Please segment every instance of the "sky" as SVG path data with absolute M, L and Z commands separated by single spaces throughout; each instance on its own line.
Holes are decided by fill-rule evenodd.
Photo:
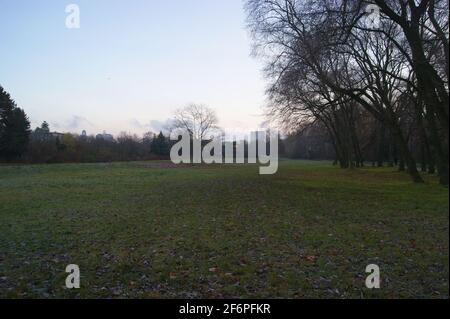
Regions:
M 242 0 L 61 0 L 0 0 L 0 84 L 27 113 L 34 129 L 44 121 L 48 122 L 53 131 L 79 133 L 85 129 L 89 135 L 105 131 L 114 134 L 125 132 L 140 134 L 149 131 L 157 131 L 164 127 L 175 111 L 191 103 L 206 104 L 217 112 L 221 127 L 239 132 L 248 132 L 259 126 L 264 120 L 263 113 L 265 84 L 260 62 L 251 57 L 251 40 L 246 27 Z M 77 4 L 80 10 L 80 29 L 70 29 L 66 27 L 66 7 L 70 4 Z

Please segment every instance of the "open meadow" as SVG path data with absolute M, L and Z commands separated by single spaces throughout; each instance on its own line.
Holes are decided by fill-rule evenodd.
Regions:
M 391 168 L 372 168 L 341 170 L 328 162 L 282 161 L 277 175 L 260 177 L 257 166 L 189 166 L 175 167 L 167 162 L 149 162 L 15 166 L 0 166 L 0 298 L 323 298 L 449 298 L 449 205 L 448 188 L 438 185 L 436 178 L 425 176 L 427 185 L 413 184 L 408 176 Z M 78 264 L 81 271 L 81 289 L 73 291 L 65 289 L 66 269 L 67 264 Z M 378 264 L 381 272 L 381 290 L 369 290 L 365 287 L 366 267 L 370 264 Z

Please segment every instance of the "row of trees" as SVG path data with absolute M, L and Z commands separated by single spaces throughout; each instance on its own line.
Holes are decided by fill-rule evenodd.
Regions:
M 302 0 L 247 0 L 248 23 L 255 42 L 255 54 L 266 61 L 266 75 L 272 80 L 268 93 L 270 98 L 269 115 L 291 132 L 302 127 L 318 123 L 330 138 L 338 161 L 342 167 L 352 167 L 362 165 L 365 159 L 363 149 L 374 135 L 380 148 L 392 153 L 396 152 L 414 182 L 423 182 L 411 145 L 421 146 L 424 160 L 431 171 L 436 164 L 441 183 L 448 186 L 448 1 L 440 0 L 403 1 L 323 0 L 312 1 Z
M 399 170 L 404 171 L 407 169 L 404 161 L 400 155 L 395 142 L 389 135 L 389 132 L 379 125 L 374 121 L 366 123 L 367 126 L 358 134 L 358 151 L 359 161 L 342 163 L 336 153 L 333 143 L 333 139 L 329 134 L 326 128 L 319 120 L 315 122 L 303 125 L 302 128 L 288 135 L 282 142 L 284 146 L 284 154 L 279 154 L 291 158 L 295 158 L 315 160 L 333 160 L 336 165 L 339 164 L 344 168 L 346 163 L 351 166 L 360 167 L 368 164 L 372 166 L 381 167 L 387 165 L 391 167 L 398 166 Z M 411 130 L 408 134 L 408 145 L 414 158 L 420 165 L 420 171 L 435 174 L 435 165 L 427 158 L 427 149 L 426 144 L 421 143 L 419 134 Z
M 149 132 L 140 137 L 122 132 L 116 139 L 110 138 L 104 138 L 104 135 L 91 136 L 71 134 L 52 133 L 48 123 L 44 122 L 32 132 L 30 128 L 30 123 L 24 111 L 16 106 L 15 102 L 4 89 L 0 86 L 0 161 L 10 162 L 41 163 L 90 162 L 130 161 L 160 159 L 169 159 L 170 150 L 174 142 L 170 138 L 162 133 L 156 134 Z M 204 140 L 210 138 L 211 134 L 219 134 L 220 130 L 217 125 L 218 120 L 214 111 L 203 105 L 191 104 L 175 112 L 172 126 L 165 128 L 169 131 L 180 129 L 187 130 L 193 137 Z
M 99 137 L 82 135 L 77 135 L 68 133 L 62 134 L 56 136 L 50 132 L 48 124 L 44 122 L 41 127 L 36 128 L 31 135 L 31 140 L 26 151 L 21 157 L 21 161 L 31 163 L 39 163 L 94 162 L 132 161 L 145 160 L 168 159 L 170 150 L 171 142 L 162 132 L 158 134 L 146 133 L 143 137 L 122 133 L 115 139 L 110 140 Z
M 22 157 L 23 161 L 35 163 L 76 162 L 96 162 L 129 161 L 160 159 L 169 159 L 170 149 L 175 142 L 170 140 L 169 134 L 165 135 L 161 132 L 157 134 L 149 132 L 140 137 L 122 132 L 116 139 L 104 139 L 101 134 L 96 137 L 90 136 L 67 134 L 56 136 L 50 132 L 49 123 L 45 122 L 31 133 L 31 141 L 27 150 Z M 205 105 L 197 104 L 191 104 L 185 107 L 175 111 L 171 125 L 165 128 L 169 132 L 176 130 L 187 130 L 193 138 L 205 140 L 216 134 L 220 134 L 217 117 L 214 111 Z
M 49 125 L 46 121 L 32 132 L 30 128 L 30 122 L 23 109 L 19 108 L 9 94 L 0 85 L 0 161 L 9 162 L 44 163 L 69 162 L 99 162 L 122 161 L 152 159 L 168 159 L 171 145 L 170 139 L 162 133 L 157 134 L 147 133 L 141 139 L 137 136 L 123 133 L 114 140 L 107 140 L 92 136 L 80 136 L 68 133 L 64 134 L 51 133 Z

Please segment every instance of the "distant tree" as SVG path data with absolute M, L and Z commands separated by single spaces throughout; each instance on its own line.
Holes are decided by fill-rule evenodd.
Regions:
M 141 145 L 142 140 L 136 135 L 132 135 L 125 133 L 127 132 L 122 132 L 117 139 L 117 150 L 120 155 L 120 160 L 138 160 L 143 153 Z
M 75 149 L 76 147 L 77 141 L 74 135 L 69 133 L 67 133 L 63 135 L 63 144 L 69 149 Z
M 8 161 L 20 157 L 26 150 L 29 141 L 30 129 L 30 123 L 24 111 L 16 106 L 16 104 L 5 90 L 0 85 L 0 157 Z
M 144 132 L 143 138 L 142 140 L 144 144 L 150 144 L 152 140 L 153 140 L 156 135 L 152 132 L 146 132 L 145 134 Z
M 41 125 L 40 127 L 36 127 L 36 128 L 32 133 L 32 139 L 35 140 L 45 141 L 46 140 L 49 138 L 50 129 L 49 125 L 45 120 Z
M 49 124 L 45 121 L 44 121 L 41 126 L 41 130 L 46 133 L 50 133 L 50 131 Z
M 151 152 L 156 155 L 163 156 L 168 156 L 170 151 L 169 150 L 169 144 L 168 140 L 161 131 L 159 135 L 152 140 L 151 148 Z
M 151 152 L 152 140 L 157 136 L 152 132 L 145 132 L 142 139 L 142 144 L 144 148 L 144 153 L 146 154 L 150 154 Z
M 214 110 L 204 105 L 194 104 L 190 104 L 184 108 L 177 110 L 175 113 L 174 123 L 171 130 L 180 129 L 187 130 L 191 136 L 197 139 L 204 140 L 209 138 L 211 136 L 207 136 L 218 130 L 218 120 Z

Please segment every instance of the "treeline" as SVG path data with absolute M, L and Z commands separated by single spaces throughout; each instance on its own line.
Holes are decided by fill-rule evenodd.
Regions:
M 369 166 L 378 167 L 388 166 L 391 167 L 397 167 L 401 172 L 406 170 L 405 163 L 399 152 L 396 144 L 387 130 L 379 126 L 377 122 L 369 123 L 367 127 L 358 134 L 358 160 L 350 160 L 347 156 L 343 162 L 341 154 L 336 154 L 336 148 L 333 139 L 321 122 L 318 121 L 307 125 L 292 133 L 282 140 L 284 152 L 282 155 L 294 159 L 325 160 L 332 160 L 335 164 L 345 168 Z M 411 130 L 408 135 L 408 145 L 414 158 L 418 164 L 421 172 L 432 174 L 436 174 L 436 166 L 429 156 L 430 149 L 426 144 L 421 143 L 419 133 Z
M 162 132 L 158 134 L 148 133 L 141 137 L 124 133 L 120 134 L 116 139 L 100 134 L 96 136 L 78 135 L 67 133 L 63 134 L 51 132 L 48 123 L 44 122 L 41 126 L 32 131 L 30 127 L 30 122 L 24 111 L 18 107 L 9 94 L 0 86 L 0 162 L 13 163 L 38 163 L 97 162 L 127 161 L 168 159 L 172 142 Z
M 414 182 L 424 182 L 418 170 L 418 159 L 422 162 L 422 169 L 432 172 L 437 169 L 441 184 L 448 185 L 449 98 L 448 85 L 449 66 L 448 23 L 448 0 L 393 1 L 377 0 L 372 1 L 352 0 L 247 0 L 247 7 L 249 27 L 253 35 L 256 54 L 265 60 L 267 77 L 273 80 L 268 91 L 271 103 L 269 107 L 270 115 L 288 130 L 295 132 L 313 124 L 328 136 L 339 164 L 344 168 L 358 167 L 369 159 L 382 163 L 386 159 L 394 163 L 397 157 L 400 168 L 407 170 Z
M 81 163 L 104 162 L 127 161 L 152 160 L 165 160 L 169 159 L 171 141 L 162 132 L 157 135 L 149 132 L 142 137 L 125 133 L 121 133 L 116 139 L 104 139 L 101 134 L 97 136 L 77 135 L 68 133 L 55 136 L 51 133 L 46 122 L 42 126 L 31 133 L 31 138 L 27 149 L 19 161 L 30 163 Z

